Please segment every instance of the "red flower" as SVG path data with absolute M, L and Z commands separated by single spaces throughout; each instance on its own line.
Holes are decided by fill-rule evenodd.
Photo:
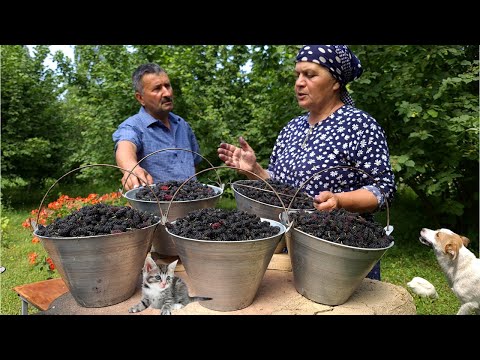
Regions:
M 51 271 L 55 270 L 55 266 L 52 259 L 49 257 L 47 258 L 46 259 L 47 264 L 48 262 L 49 268 Z
M 37 253 L 33 252 L 28 255 L 29 262 L 32 266 L 33 265 L 36 263 L 36 259 L 38 255 Z

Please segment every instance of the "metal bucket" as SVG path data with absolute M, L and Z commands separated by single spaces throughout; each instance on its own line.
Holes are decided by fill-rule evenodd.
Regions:
M 303 296 L 315 302 L 328 305 L 339 305 L 345 303 L 358 287 L 377 262 L 389 248 L 394 245 L 393 240 L 387 248 L 360 248 L 334 243 L 308 234 L 292 227 L 291 231 L 291 240 L 289 246 L 289 253 L 291 259 L 295 290 Z
M 82 306 L 95 308 L 113 305 L 126 300 L 134 294 L 139 281 L 146 256 L 151 246 L 155 228 L 160 225 L 160 220 L 156 224 L 143 228 L 116 234 L 79 237 L 46 237 L 37 235 L 35 230 L 34 235 L 40 238 L 45 249 L 54 262 L 56 268 L 67 285 L 72 295 L 78 304 Z
M 186 216 L 189 212 L 205 208 L 215 208 L 216 205 L 223 192 L 222 188 L 211 185 L 206 185 L 214 190 L 215 195 L 211 197 L 201 199 L 184 201 L 148 201 L 136 199 L 136 193 L 142 188 L 132 189 L 123 194 L 132 207 L 138 210 L 161 216 L 159 206 L 159 204 L 164 216 L 168 212 L 167 222 L 172 222 L 178 218 Z M 160 224 L 157 228 L 153 237 L 152 247 L 151 251 L 162 255 L 173 256 L 177 256 L 178 254 L 173 241 L 167 232 L 164 225 Z M 170 209 L 168 208 L 171 202 Z
M 243 211 L 256 215 L 262 218 L 277 220 L 279 219 L 280 214 L 286 210 L 285 208 L 260 202 L 254 199 L 247 197 L 239 192 L 235 188 L 235 181 L 231 186 L 235 197 L 237 209 Z M 290 234 L 286 234 L 282 238 L 274 252 L 277 253 L 281 253 L 287 244 L 286 243 L 286 237 Z M 311 210 L 316 210 L 313 208 L 306 211 Z M 293 212 L 296 209 L 292 209 Z M 289 204 L 284 204 L 287 206 Z
M 280 228 L 279 234 L 269 238 L 241 241 L 210 241 L 185 238 L 171 233 L 166 229 L 174 241 L 180 257 L 193 287 L 195 294 L 212 298 L 212 300 L 199 303 L 209 309 L 220 311 L 232 311 L 242 309 L 249 306 L 253 301 L 277 245 L 286 230 L 285 226 L 278 222 L 268 219 L 260 219 L 269 222 L 271 226 L 275 226 Z

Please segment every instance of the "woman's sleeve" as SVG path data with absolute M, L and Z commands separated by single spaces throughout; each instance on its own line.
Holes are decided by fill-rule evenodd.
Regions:
M 357 133 L 358 137 L 354 156 L 356 160 L 357 167 L 371 175 L 375 180 L 367 179 L 368 185 L 362 187 L 372 192 L 376 197 L 379 203 L 378 209 L 384 209 L 386 200 L 390 204 L 396 191 L 395 177 L 390 162 L 389 150 L 384 131 L 378 123 L 374 119 L 370 117 L 370 121 L 363 122 L 361 127 Z

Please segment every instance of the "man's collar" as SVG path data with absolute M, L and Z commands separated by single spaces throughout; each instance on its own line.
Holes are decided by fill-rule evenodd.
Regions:
M 160 121 L 152 116 L 147 112 L 143 106 L 142 106 L 139 112 L 140 115 L 141 113 L 142 119 L 147 127 L 151 126 L 151 125 L 162 121 Z M 168 118 L 170 122 L 178 122 L 178 117 L 171 112 L 169 112 Z

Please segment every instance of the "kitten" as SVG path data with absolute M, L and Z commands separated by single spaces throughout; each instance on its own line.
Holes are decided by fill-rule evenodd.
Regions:
M 212 298 L 206 297 L 189 297 L 187 286 L 183 280 L 174 274 L 175 269 L 178 259 L 168 265 L 162 265 L 159 267 L 150 256 L 147 256 L 143 269 L 142 297 L 139 303 L 131 307 L 128 311 L 132 313 L 143 311 L 150 306 L 157 309 L 161 309 L 161 315 L 171 315 L 171 311 L 182 308 L 192 302 L 208 300 L 212 300 Z

